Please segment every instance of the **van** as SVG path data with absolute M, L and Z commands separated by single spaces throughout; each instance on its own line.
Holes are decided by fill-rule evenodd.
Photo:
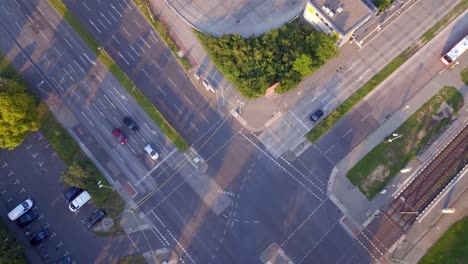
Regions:
M 10 220 L 14 221 L 24 214 L 33 207 L 33 203 L 31 199 L 27 199 L 17 206 L 7 214 Z
M 69 207 L 70 211 L 74 212 L 78 211 L 81 207 L 91 200 L 91 196 L 90 195 L 87 191 L 84 191 L 74 199 L 69 205 Z

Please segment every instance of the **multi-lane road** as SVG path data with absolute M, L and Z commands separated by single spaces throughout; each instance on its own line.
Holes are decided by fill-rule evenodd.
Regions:
M 131 1 L 90 1 L 65 1 L 69 8 L 101 43 L 104 49 L 207 162 L 208 168 L 205 173 L 198 172 L 187 164 L 183 155 L 179 154 L 141 109 L 64 21 L 45 0 L 17 0 L 1 4 L 0 12 L 4 18 L 0 23 L 0 50 L 9 57 L 41 97 L 53 108 L 67 106 L 71 113 L 62 120 L 66 128 L 77 136 L 93 154 L 95 159 L 113 179 L 116 185 L 130 185 L 135 191 L 133 201 L 140 205 L 139 209 L 153 224 L 127 235 L 142 253 L 166 247 L 175 249 L 184 263 L 258 263 L 263 251 L 275 242 L 296 263 L 369 263 L 380 257 L 371 255 L 378 246 L 355 239 L 340 224 L 343 215 L 326 196 L 328 176 L 336 162 L 315 146 L 309 149 L 306 154 L 292 162 L 269 153 L 254 133 L 247 132 L 229 113 L 221 113 L 211 107 L 205 97 L 196 90 L 169 50 Z M 162 156 L 156 163 L 136 159 L 147 143 L 153 144 Z M 127 115 L 133 116 L 143 129 L 133 134 L 124 129 L 121 119 Z M 129 144 L 120 146 L 110 132 L 115 127 L 119 127 L 129 134 Z

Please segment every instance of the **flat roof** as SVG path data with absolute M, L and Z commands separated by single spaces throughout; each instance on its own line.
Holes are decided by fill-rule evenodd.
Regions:
M 333 22 L 336 27 L 343 33 L 345 33 L 352 28 L 358 23 L 369 15 L 372 11 L 369 7 L 364 4 L 361 0 L 309 0 L 313 3 L 319 8 L 322 13 L 326 15 L 329 20 Z

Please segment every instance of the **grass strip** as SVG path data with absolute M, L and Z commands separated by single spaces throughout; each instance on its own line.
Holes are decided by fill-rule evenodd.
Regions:
M 422 106 L 412 115 L 398 128 L 393 132 L 402 136 L 390 143 L 386 140 L 379 144 L 373 149 L 352 168 L 348 171 L 347 176 L 350 181 L 370 200 L 382 190 L 390 180 L 416 156 L 420 150 L 429 144 L 435 136 L 441 134 L 451 120 L 451 116 L 444 117 L 440 116 L 436 118 L 441 105 L 445 102 L 453 108 L 455 114 L 463 105 L 463 95 L 453 87 L 443 87 L 440 91 Z
M 468 85 L 468 67 L 466 67 L 461 71 L 460 75 L 461 73 L 461 77 L 462 81 L 466 84 L 464 85 Z
M 343 117 L 348 112 L 395 71 L 430 40 L 434 37 L 436 33 L 443 29 L 446 25 L 455 19 L 459 15 L 464 12 L 468 5 L 468 0 L 463 0 L 458 4 L 446 15 L 438 22 L 421 36 L 420 39 L 412 44 L 388 64 L 380 71 L 374 75 L 371 79 L 327 116 L 322 121 L 316 125 L 306 134 L 306 138 L 313 143 L 319 139 L 323 135 Z
M 181 50 L 178 48 L 176 42 L 170 37 L 168 27 L 161 21 L 154 17 L 150 12 L 148 8 L 149 0 L 133 0 L 133 1 L 156 31 L 158 32 L 161 37 L 174 54 L 175 56 L 183 66 L 185 70 L 191 70 L 192 66 L 186 57 L 179 57 L 177 53 Z
M 155 107 L 147 97 L 143 94 L 106 52 L 101 52 L 100 45 L 98 41 L 85 29 L 76 17 L 72 14 L 61 0 L 49 0 L 49 2 L 85 42 L 88 46 L 96 55 L 99 60 L 103 63 L 119 82 L 158 126 L 161 130 L 174 144 L 180 152 L 184 152 L 189 148 L 188 144 Z
M 418 263 L 421 264 L 428 264 L 451 263 L 468 263 L 468 256 L 467 252 L 468 246 L 468 217 L 465 217 L 460 220 L 450 227 L 447 231 L 426 253 L 423 257 Z

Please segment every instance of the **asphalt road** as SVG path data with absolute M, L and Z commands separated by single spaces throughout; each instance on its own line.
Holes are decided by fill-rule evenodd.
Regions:
M 26 228 L 21 229 L 13 225 L 12 229 L 27 248 L 27 252 L 36 251 L 40 259 L 28 259 L 31 264 L 41 260 L 46 263 L 53 263 L 66 255 L 70 255 L 76 263 L 91 263 L 99 259 L 108 259 L 113 263 L 123 256 L 134 254 L 136 250 L 126 236 L 115 238 L 107 238 L 97 237 L 85 227 L 82 221 L 91 215 L 97 208 L 91 203 L 87 204 L 76 213 L 70 212 L 63 198 L 63 194 L 67 189 L 59 180 L 60 173 L 67 167 L 40 132 L 35 132 L 28 136 L 21 146 L 12 151 L 0 150 L 0 194 L 1 202 L 10 210 L 27 198 L 31 198 L 34 203 L 34 209 L 40 214 L 39 218 L 33 222 Z M 43 228 L 48 228 L 51 234 L 50 238 L 38 247 L 33 249 L 28 247 L 30 237 L 38 232 Z M 7 212 L 3 212 L 2 217 L 5 222 L 11 222 L 6 216 Z M 26 235 L 27 228 L 31 235 Z
M 140 231 L 130 232 L 128 236 L 141 253 L 165 247 L 175 248 L 185 263 L 258 263 L 260 254 L 272 243 L 277 243 L 295 263 L 372 263 L 374 258 L 369 252 L 373 245 L 352 238 L 341 225 L 342 214 L 325 195 L 327 179 L 335 161 L 323 153 L 333 151 L 316 146 L 308 150 L 307 154 L 292 162 L 269 153 L 256 136 L 242 129 L 239 123 L 227 113 L 222 114 L 213 109 L 187 78 L 170 52 L 131 2 L 67 1 L 71 9 L 83 23 L 100 41 L 105 49 L 161 111 L 176 128 L 199 152 L 209 165 L 206 173 L 199 173 L 190 167 L 126 92 L 95 58 L 83 43 L 44 1 L 17 1 L 2 4 L 5 19 L 0 22 L 4 33 L 1 38 L 0 48 L 24 74 L 26 78 L 51 106 L 62 107 L 53 101 L 58 97 L 72 111 L 66 119 L 66 125 L 94 155 L 99 162 L 114 178 L 116 186 L 131 182 L 137 193 L 133 198 L 135 202 L 141 201 L 140 210 L 151 220 L 152 225 Z M 141 132 L 129 135 L 129 144 L 121 147 L 110 133 L 112 127 L 123 127 L 120 120 L 127 114 L 133 115 L 142 128 Z M 163 160 L 155 164 L 137 161 L 136 157 L 147 142 L 155 145 Z M 39 85 L 43 79 L 48 82 Z
M 326 115 L 362 86 L 409 45 L 428 29 L 456 4 L 458 0 L 442 1 L 422 0 L 415 3 L 413 7 L 401 15 L 370 41 L 361 49 L 356 49 L 349 54 L 343 55 L 350 58 L 338 65 L 336 70 L 324 66 L 301 83 L 296 90 L 285 95 L 283 103 L 277 107 L 285 113 L 263 131 L 260 137 L 262 141 L 275 156 L 281 156 L 289 150 L 294 150 L 304 139 L 304 135 L 314 126 L 308 120 L 309 115 L 317 109 L 323 109 Z M 421 52 L 415 55 L 418 64 L 409 65 L 393 75 L 403 79 L 385 84 L 385 91 L 374 92 L 371 98 L 367 98 L 357 107 L 339 122 L 335 126 L 328 134 L 326 138 L 322 137 L 316 144 L 334 163 L 351 150 L 381 123 L 385 121 L 385 116 L 404 106 L 404 102 L 424 83 L 442 69 L 442 64 L 437 61 L 442 53 L 443 45 L 435 47 L 428 55 Z M 298 91 L 302 99 L 296 103 L 294 99 Z M 450 40 L 455 39 L 459 35 L 453 35 Z M 439 41 L 446 41 L 438 37 Z M 331 66 L 337 63 L 330 62 Z

